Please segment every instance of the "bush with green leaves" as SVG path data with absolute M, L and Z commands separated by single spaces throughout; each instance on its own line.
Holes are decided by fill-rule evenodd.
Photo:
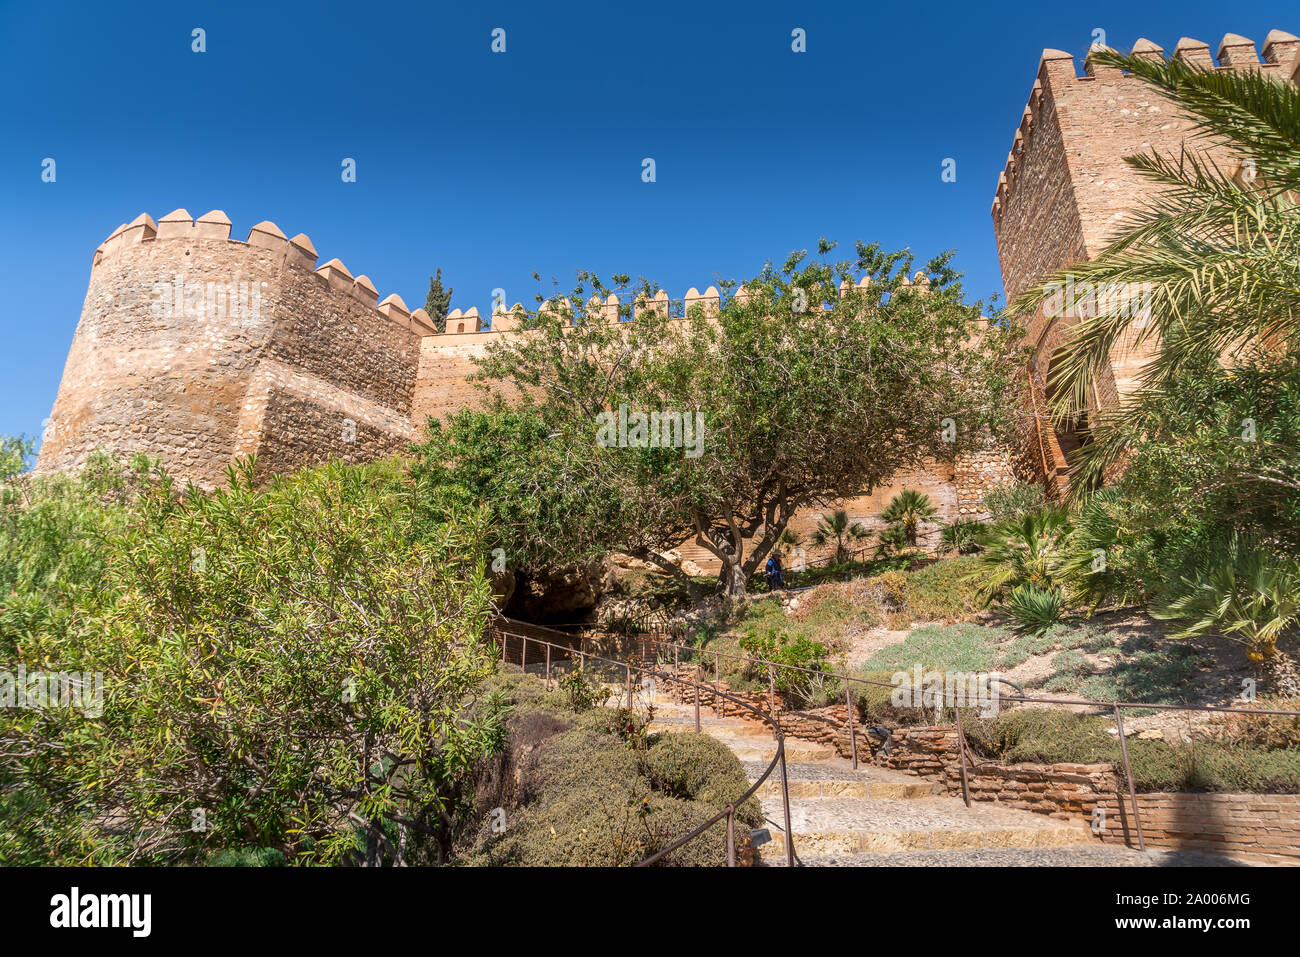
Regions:
M 696 800 L 720 808 L 740 797 L 750 786 L 748 778 L 732 751 L 724 744 L 706 734 L 686 733 L 661 734 L 642 756 L 642 765 L 645 775 L 656 790 L 681 798 Z M 763 815 L 757 800 L 752 797 L 737 807 L 737 819 L 748 827 L 756 828 L 762 825 Z
M 1036 483 L 1016 483 L 1009 485 L 995 487 L 985 494 L 982 501 L 983 506 L 989 513 L 989 521 L 995 524 L 1018 518 L 1028 513 L 1039 510 L 1047 504 L 1043 486 Z
M 1134 521 L 1132 503 L 1115 490 L 1101 490 L 1071 507 L 1052 505 L 1024 512 L 987 527 L 981 535 L 982 550 L 972 577 L 985 601 L 1001 603 L 1020 629 L 1030 632 L 1040 631 L 1062 620 L 1072 607 L 1093 613 L 1103 604 L 1115 606 L 1144 602 L 1159 570 L 1153 535 Z
M 9 527 L 32 560 L 9 574 L 35 599 L 8 602 L 2 642 L 6 653 L 32 666 L 105 675 L 102 715 L 68 709 L 6 709 L 0 715 L 0 768 L 8 796 L 40 815 L 5 816 L 1 846 L 29 855 L 55 821 L 71 836 L 68 843 L 46 849 L 47 859 L 168 863 L 199 861 L 222 849 L 274 848 L 294 863 L 376 863 L 434 859 L 445 848 L 455 783 L 477 758 L 500 745 L 499 723 L 491 713 L 463 721 L 465 701 L 495 665 L 482 633 L 490 608 L 480 516 L 470 512 L 416 537 L 409 492 L 392 465 L 322 467 L 259 485 L 252 460 L 232 469 L 229 488 L 178 493 L 165 476 L 126 470 L 140 479 L 134 498 L 103 496 L 105 516 L 93 519 L 93 504 L 68 492 L 80 478 L 33 486 L 31 501 Z M 70 593 L 49 586 L 50 576 L 31 571 L 53 560 L 81 570 L 81 585 Z M 51 546 L 24 534 L 29 522 L 69 509 L 74 519 L 49 531 Z M 77 540 L 82 521 L 105 532 L 92 546 Z M 38 599 L 54 609 L 34 616 L 28 606 Z
M 1048 506 L 990 526 L 983 539 L 983 549 L 972 577 L 979 582 L 980 596 L 989 601 L 1003 597 L 1017 587 L 1029 585 L 1045 590 L 1054 590 L 1059 587 L 1058 567 L 1070 529 L 1069 513 L 1061 506 Z
M 488 684 L 506 699 L 506 744 L 499 754 L 481 760 L 472 813 L 462 821 L 457 832 L 455 863 L 471 866 L 629 866 L 666 847 L 722 810 L 749 788 L 747 777 L 738 759 L 726 746 L 704 735 L 673 734 L 654 737 L 645 750 L 628 749 L 611 721 L 615 712 L 597 708 L 573 715 L 562 692 L 545 693 L 540 679 L 508 667 Z M 671 854 L 662 863 L 674 866 L 720 866 L 726 864 L 726 823 L 719 823 Z M 738 808 L 738 837 L 744 842 L 748 827 L 761 825 L 761 811 L 752 798 Z
M 590 679 L 586 669 L 581 663 L 568 669 L 559 679 L 558 684 L 560 689 L 567 697 L 570 708 L 576 713 L 581 713 L 606 702 L 611 694 L 610 690 L 604 687 L 598 682 Z
M 981 546 L 980 541 L 984 526 L 981 522 L 965 520 L 959 520 L 942 526 L 940 537 L 941 545 L 945 551 L 961 554 L 969 554 L 980 550 Z
M 1126 740 L 1135 786 L 1139 791 L 1191 791 L 1300 793 L 1300 748 L 1275 749 L 1214 740 L 1195 740 L 1177 744 L 1131 737 Z M 1005 763 L 1109 763 L 1122 768 L 1122 755 L 1113 720 L 1052 709 L 1021 707 L 1002 710 L 995 718 L 966 721 L 968 740 L 976 754 Z
M 744 665 L 743 677 L 750 681 L 768 682 L 768 667 L 761 662 L 770 662 L 777 667 L 773 668 L 775 686 L 790 707 L 815 707 L 825 703 L 828 693 L 834 693 L 831 676 L 836 669 L 830 660 L 830 651 L 825 645 L 802 636 L 792 637 L 783 631 L 768 628 L 761 633 L 752 630 L 739 640 L 740 647 L 750 658 Z

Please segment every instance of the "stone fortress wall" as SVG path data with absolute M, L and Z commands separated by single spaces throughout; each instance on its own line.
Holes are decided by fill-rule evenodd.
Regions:
M 474 308 L 449 313 L 445 332 L 439 334 L 424 309 L 410 310 L 396 293 L 382 300 L 366 275 L 354 277 L 337 258 L 319 266 L 311 240 L 301 233 L 289 240 L 273 222 L 258 223 L 243 241 L 230 239 L 231 221 L 219 210 L 194 220 L 183 208 L 154 221 L 147 213 L 114 231 L 94 253 L 89 288 L 36 466 L 38 474 L 79 468 L 95 450 L 156 455 L 175 478 L 209 490 L 225 483 L 227 467 L 238 457 L 256 453 L 262 475 L 279 473 L 335 459 L 358 463 L 400 451 L 419 439 L 425 420 L 482 403 L 483 393 L 467 381 L 477 359 L 500 337 L 518 334 L 518 305 L 485 323 Z M 992 449 L 950 465 L 937 463 L 868 496 L 833 504 L 869 526 L 894 492 L 915 487 L 932 496 L 944 521 L 978 517 L 984 490 L 1011 480 L 1006 450 Z M 713 287 L 687 291 L 682 305 L 717 309 L 720 295 Z M 718 567 L 713 555 L 688 542 L 679 551 L 709 573 Z M 794 531 L 810 534 L 822 510 L 795 517 Z M 596 305 L 608 321 L 618 321 L 619 300 L 613 295 Z M 660 290 L 653 300 L 635 303 L 635 309 L 668 310 L 668 294 Z M 925 529 L 929 543 L 936 541 L 938 525 Z
M 218 210 L 194 220 L 183 209 L 155 221 L 146 213 L 119 227 L 94 253 L 89 288 L 36 467 L 39 473 L 76 468 L 96 449 L 158 456 L 177 478 L 210 490 L 225 481 L 225 470 L 236 457 L 256 453 L 266 473 L 282 472 L 336 458 L 356 463 L 399 451 L 418 438 L 424 421 L 482 401 L 466 378 L 493 340 L 517 333 L 517 316 L 500 312 L 490 325 L 474 309 L 453 311 L 440 335 L 422 308 L 411 311 L 395 293 L 382 300 L 367 276 L 354 277 L 337 258 L 317 267 L 317 253 L 305 234 L 288 239 L 273 222 L 258 223 L 243 241 L 230 239 L 231 222 Z M 1123 156 L 1155 149 L 1175 154 L 1188 138 L 1191 124 L 1136 79 L 1085 58 L 1083 76 L 1068 53 L 1046 49 L 991 209 L 1008 300 L 1047 273 L 1098 254 L 1125 213 L 1140 206 L 1152 188 L 1123 163 Z M 1025 432 L 1016 448 L 987 450 L 948 466 L 937 463 L 868 496 L 833 504 L 870 527 L 888 498 L 904 487 L 920 488 L 939 505 L 942 521 L 983 517 L 981 498 L 990 487 L 1033 476 L 1059 492 L 1075 437 L 1048 424 L 1046 379 L 1072 317 L 1039 315 L 1028 330 L 1035 348 Z M 1230 34 L 1220 42 L 1217 67 L 1206 43 L 1183 38 L 1172 54 L 1185 62 L 1219 70 L 1254 70 L 1300 80 L 1300 39 L 1276 29 L 1267 36 L 1260 59 L 1251 40 Z M 1110 408 L 1131 390 L 1146 352 L 1121 343 L 1089 403 L 1092 410 Z M 680 551 L 707 571 L 716 566 L 710 555 L 688 542 Z M 716 304 L 717 290 L 688 291 L 685 304 Z M 794 531 L 810 533 L 821 510 L 795 517 Z M 1159 46 L 1142 39 L 1133 48 L 1138 55 L 1162 56 Z M 617 319 L 618 301 L 612 297 L 601 305 L 608 319 Z M 638 308 L 667 308 L 666 292 Z
M 1051 272 L 1098 255 L 1126 215 L 1142 207 L 1155 188 L 1124 162 L 1124 157 L 1154 151 L 1177 157 L 1184 146 L 1207 154 L 1224 169 L 1232 169 L 1234 160 L 1225 150 L 1191 137 L 1192 123 L 1143 82 L 1119 70 L 1095 63 L 1091 52 L 1085 57 L 1081 76 L 1070 53 L 1044 49 L 1036 78 L 999 182 L 991 210 L 1008 303 Z M 1217 66 L 1207 43 L 1181 38 L 1171 56 L 1190 65 L 1211 70 L 1256 70 L 1284 81 L 1300 82 L 1300 38 L 1276 29 L 1265 38 L 1262 62 L 1252 40 L 1230 33 L 1218 44 Z M 1025 435 L 1024 461 L 1053 491 L 1063 489 L 1069 456 L 1081 438 L 1071 429 L 1052 428 L 1041 415 Z M 1135 389 L 1140 368 L 1151 354 L 1150 341 L 1135 347 L 1132 332 L 1112 350 L 1111 368 L 1089 397 L 1090 413 L 1112 408 Z M 1031 404 L 1043 413 L 1048 403 L 1047 379 L 1053 360 L 1075 318 L 1069 315 L 1049 316 L 1040 311 L 1030 322 L 1029 339 L 1035 345 Z M 1135 56 L 1160 59 L 1165 51 L 1144 38 L 1131 48 Z
M 156 221 L 146 214 L 119 228 L 95 251 L 88 292 L 35 470 L 41 473 L 79 467 L 95 449 L 158 456 L 173 475 L 207 489 L 225 483 L 225 470 L 235 457 L 256 453 L 268 472 L 281 472 L 333 457 L 359 462 L 401 449 L 417 435 L 411 421 L 421 338 L 434 329 L 421 310 L 412 315 L 396 295 L 382 301 L 366 276 L 353 278 L 337 259 L 316 268 L 317 254 L 305 234 L 288 240 L 273 222 L 258 223 L 244 241 L 230 240 L 231 222 L 218 210 L 194 220 L 182 209 Z

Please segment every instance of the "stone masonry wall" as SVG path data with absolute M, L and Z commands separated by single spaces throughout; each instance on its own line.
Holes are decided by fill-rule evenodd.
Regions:
M 380 300 L 367 276 L 354 277 L 337 258 L 317 268 L 317 254 L 305 234 L 289 239 L 270 221 L 253 226 L 246 241 L 230 240 L 230 220 L 217 210 L 195 220 L 183 209 L 154 221 L 147 213 L 120 227 L 94 253 L 89 289 L 36 467 L 39 473 L 79 467 L 95 449 L 157 456 L 173 476 L 208 489 L 224 484 L 226 468 L 236 456 L 256 454 L 264 477 L 337 458 L 355 464 L 403 450 L 422 436 L 426 420 L 483 404 L 487 393 L 467 380 L 492 343 L 519 332 L 518 306 L 485 325 L 475 309 L 452 311 L 441 335 L 421 308 L 411 313 L 398 295 Z M 948 465 L 933 463 L 867 495 L 836 504 L 871 529 L 879 527 L 878 514 L 891 497 L 905 488 L 921 489 L 938 505 L 942 523 L 977 516 L 984 490 L 1011 480 L 1008 458 L 1001 450 L 989 449 Z M 717 559 L 691 541 L 680 552 L 710 574 L 718 569 Z M 684 304 L 716 309 L 719 293 L 689 289 Z M 822 508 L 796 516 L 794 529 L 806 535 L 814 530 Z M 618 299 L 612 296 L 598 306 L 609 320 L 618 319 Z M 665 309 L 668 295 L 662 292 L 636 309 Z M 940 525 L 923 528 L 922 543 L 936 544 Z
M 336 456 L 359 462 L 399 449 L 414 436 L 411 419 L 421 336 L 432 329 L 421 309 L 413 316 L 395 295 L 381 303 L 367 277 L 353 278 L 337 259 L 315 270 L 317 254 L 304 234 L 288 240 L 272 222 L 255 225 L 246 242 L 229 240 L 230 222 L 219 210 L 194 220 L 182 209 L 155 222 L 146 213 L 114 232 L 94 254 L 89 289 L 35 470 L 42 473 L 77 467 L 96 449 L 158 456 L 175 476 L 208 489 L 224 482 L 224 470 L 236 455 L 258 454 L 269 472 L 298 468 Z

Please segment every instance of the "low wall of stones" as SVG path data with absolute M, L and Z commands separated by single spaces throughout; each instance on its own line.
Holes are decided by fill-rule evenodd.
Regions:
M 1137 797 L 1142 836 L 1149 849 L 1199 851 L 1232 857 L 1245 863 L 1300 866 L 1300 794 L 1140 793 Z M 1089 824 L 1101 842 L 1139 846 L 1138 832 L 1123 775 L 1113 764 L 998 764 L 968 761 L 967 779 L 970 798 Z M 940 784 L 948 795 L 962 795 L 960 756 L 955 726 L 916 726 L 891 730 L 888 749 L 873 744 L 856 713 L 853 728 L 860 762 L 914 774 Z M 779 692 L 775 696 L 780 727 L 788 736 L 829 745 L 847 759 L 852 753 L 846 705 L 809 710 L 787 710 Z M 742 706 L 706 690 L 700 694 L 701 707 L 722 715 L 760 722 Z M 769 710 L 769 693 L 730 690 L 722 681 L 717 688 L 765 713 Z M 694 702 L 694 690 L 671 682 L 657 692 L 685 704 Z M 693 676 L 693 669 L 682 668 L 681 677 Z

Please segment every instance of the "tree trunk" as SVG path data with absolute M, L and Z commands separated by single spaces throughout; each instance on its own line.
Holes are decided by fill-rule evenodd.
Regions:
M 720 576 L 723 593 L 730 598 L 736 599 L 743 598 L 747 595 L 747 577 L 743 568 L 740 564 L 724 560 Z
M 691 577 L 684 572 L 678 565 L 674 565 L 656 551 L 646 548 L 638 548 L 628 553 L 642 560 L 647 560 L 658 566 L 666 573 L 684 583 L 694 607 L 698 608 L 703 602 L 705 597 L 704 593 Z

